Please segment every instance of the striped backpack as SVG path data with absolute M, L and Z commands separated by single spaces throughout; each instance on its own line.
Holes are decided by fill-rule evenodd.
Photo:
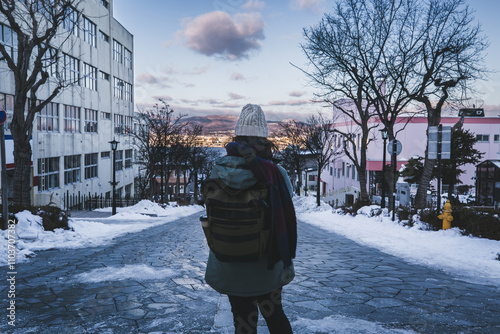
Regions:
M 247 189 L 236 189 L 228 187 L 221 179 L 209 179 L 202 186 L 201 193 L 205 196 L 206 216 L 201 218 L 203 230 L 209 247 L 219 261 L 226 262 L 251 262 L 259 260 L 267 251 L 271 234 L 271 225 L 270 208 L 268 204 L 269 188 L 268 184 L 260 182 Z

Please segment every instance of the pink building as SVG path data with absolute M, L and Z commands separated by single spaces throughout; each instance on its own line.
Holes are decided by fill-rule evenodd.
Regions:
M 359 181 L 356 169 L 345 155 L 338 155 L 322 173 L 321 180 L 325 183 L 324 200 L 335 206 L 347 204 L 356 199 L 359 194 Z M 417 156 L 424 156 L 427 143 L 427 120 L 424 116 L 411 119 L 401 117 L 395 127 L 396 138 L 402 143 L 402 149 L 398 157 L 398 169 L 412 157 Z M 476 134 L 479 140 L 475 147 L 484 153 L 482 160 L 500 159 L 500 117 L 466 117 L 464 121 L 464 128 Z M 378 119 L 373 118 L 373 124 L 377 126 L 369 137 L 373 140 L 368 144 L 367 159 L 368 192 L 376 202 L 376 196 L 380 194 L 377 179 L 382 170 L 383 148 L 383 141 L 379 131 L 383 126 Z M 335 128 L 346 132 L 355 134 L 358 148 L 361 140 L 360 129 L 351 121 L 335 123 Z M 461 167 L 466 172 L 460 177 L 464 185 L 475 185 L 475 165 Z M 452 126 L 459 121 L 460 117 L 442 117 L 441 124 L 445 126 Z M 338 136 L 337 145 L 343 145 L 343 138 Z M 408 191 L 403 189 L 403 193 L 416 191 L 407 186 Z M 390 156 L 387 152 L 386 163 L 390 164 Z M 400 198 L 401 203 L 405 204 L 404 198 Z

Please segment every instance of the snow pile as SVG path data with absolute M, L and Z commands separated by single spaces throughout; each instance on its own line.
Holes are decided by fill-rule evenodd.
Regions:
M 52 232 L 43 230 L 41 217 L 34 215 L 27 210 L 16 214 L 17 223 L 15 228 L 16 234 L 16 263 L 28 262 L 28 257 L 33 256 L 35 251 L 57 248 L 68 248 L 73 249 L 98 246 L 111 242 L 115 238 L 124 234 L 138 232 L 147 228 L 169 222 L 195 213 L 205 209 L 200 206 L 169 206 L 164 209 L 154 203 L 147 201 L 142 201 L 135 206 L 122 209 L 120 213 L 111 217 L 103 219 L 99 222 L 69 219 L 69 230 L 57 229 Z M 7 255 L 7 231 L 0 231 L 0 252 Z M 156 213 L 160 218 L 154 218 L 134 211 Z M 7 265 L 7 256 L 0 257 L 0 265 Z M 133 225 L 129 221 L 133 219 Z
M 443 270 L 451 274 L 469 279 L 475 282 L 494 284 L 500 287 L 500 262 L 496 259 L 500 251 L 500 241 L 486 239 L 461 235 L 459 228 L 436 231 L 427 231 L 421 229 L 424 224 L 416 224 L 412 227 L 403 226 L 382 215 L 369 217 L 375 208 L 370 206 L 359 209 L 361 213 L 354 217 L 349 215 L 341 215 L 334 212 L 326 212 L 299 211 L 297 215 L 300 220 L 326 230 L 340 234 L 361 244 L 375 248 L 387 253 L 404 259 L 412 263 L 416 263 Z
M 316 196 L 294 196 L 293 199 L 295 210 L 297 213 L 300 212 L 304 213 L 305 212 L 332 212 L 332 207 L 321 200 L 319 208 L 317 205 Z
M 75 278 L 81 282 L 88 283 L 93 283 L 105 281 L 114 281 L 130 279 L 142 281 L 149 280 L 161 280 L 175 276 L 175 271 L 168 269 L 158 269 L 142 264 L 140 265 L 126 265 L 122 267 L 109 267 L 96 269 L 77 275 Z
M 363 215 L 368 217 L 372 217 L 377 216 L 381 214 L 383 209 L 379 208 L 381 207 L 377 205 L 372 205 L 368 206 L 365 206 L 359 209 L 357 212 L 358 215 Z M 385 209 L 386 211 L 388 210 L 386 209 Z
M 147 200 L 143 200 L 132 206 L 121 208 L 117 208 L 117 214 L 113 218 L 125 217 L 130 220 L 133 215 L 137 216 L 133 218 L 144 218 L 137 215 L 143 215 L 155 217 L 163 217 L 171 215 L 173 211 L 177 212 L 183 208 L 187 208 L 189 211 L 190 206 L 179 207 L 175 202 L 167 204 L 165 208 L 157 203 Z M 111 212 L 113 208 L 106 208 L 102 209 L 98 209 L 95 211 L 106 212 Z

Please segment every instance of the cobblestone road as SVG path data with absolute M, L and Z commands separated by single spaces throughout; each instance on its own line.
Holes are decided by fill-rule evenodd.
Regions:
M 0 328 L 0 332 L 25 333 L 231 333 L 230 316 L 225 299 L 205 285 L 203 277 L 208 252 L 196 214 L 133 234 L 122 236 L 105 246 L 73 250 L 57 249 L 39 252 L 29 263 L 17 265 L 16 298 L 16 328 L 9 326 L 4 315 Z M 350 240 L 299 221 L 299 238 L 298 253 L 295 263 L 297 277 L 284 291 L 284 306 L 296 333 L 500 333 L 500 290 L 496 287 L 467 283 L 438 271 L 412 264 L 374 249 L 359 245 Z M 146 265 L 159 272 L 171 269 L 173 274 L 161 279 L 149 277 L 145 270 L 140 278 L 94 282 L 83 282 L 78 275 L 97 273 L 105 267 L 115 272 L 130 265 Z M 2 285 L 1 298 L 4 311 L 7 306 L 7 287 Z M 2 267 L 6 276 L 8 270 Z

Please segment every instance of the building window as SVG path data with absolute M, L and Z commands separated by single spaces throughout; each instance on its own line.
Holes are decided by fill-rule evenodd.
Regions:
M 68 6 L 67 11 L 68 11 L 62 25 L 64 27 L 63 28 L 77 36 L 79 35 L 78 30 L 78 12 L 73 8 Z
M 128 102 L 133 102 L 132 93 L 132 85 L 126 82 L 124 82 L 124 100 Z
M 71 83 L 80 84 L 79 79 L 80 73 L 80 61 L 77 59 L 69 55 L 65 54 L 64 55 L 64 70 L 65 80 L 69 81 Z
M 97 90 L 97 68 L 94 67 L 88 64 L 84 63 L 84 86 L 89 89 L 92 90 Z
M 85 109 L 85 132 L 96 133 L 97 133 L 98 125 L 98 112 L 97 110 Z
M 489 135 L 481 134 L 477 134 L 479 135 L 476 135 L 477 142 L 484 143 L 488 143 L 489 141 Z
M 101 112 L 101 119 L 104 120 L 111 120 L 111 113 L 107 112 L 103 112 L 105 111 Z
M 132 184 L 129 184 L 125 186 L 125 197 L 126 199 L 130 199 L 131 198 L 132 190 Z
M 64 156 L 64 184 L 67 185 L 80 182 L 81 180 L 81 155 L 74 155 L 70 156 Z
M 115 77 L 114 80 L 114 97 L 119 99 L 123 99 L 124 97 L 124 85 L 125 87 L 124 81 L 120 79 Z
M 96 153 L 93 153 L 89 154 L 85 154 L 85 179 L 97 178 L 98 174 L 98 164 L 97 166 L 98 154 Z
M 494 142 L 496 142 L 496 143 L 500 141 L 500 135 L 496 134 L 495 136 L 494 134 Z
M 83 39 L 92 46 L 96 47 L 97 42 L 96 25 L 86 17 L 83 17 Z
M 58 104 L 50 102 L 38 113 L 37 122 L 37 131 L 58 132 L 59 130 L 59 113 Z
M 101 39 L 107 43 L 109 43 L 109 36 L 103 32 L 101 31 L 99 31 L 99 35 Z
M 100 2 L 104 7 L 108 9 L 109 7 L 109 2 L 105 0 L 100 0 Z
M 67 132 L 81 132 L 80 129 L 80 109 L 79 107 L 69 106 L 65 105 L 64 126 L 64 131 Z
M 45 53 L 42 61 L 43 63 L 44 70 L 46 70 L 49 75 L 54 78 L 59 79 L 59 55 L 57 50 L 53 48 L 48 48 Z
M 110 76 L 109 74 L 102 71 L 100 71 L 100 78 L 107 81 L 110 81 Z
M 123 45 L 115 40 L 113 40 L 113 59 L 119 63 L 122 64 L 123 62 Z
M 127 134 L 132 133 L 132 127 L 133 117 L 129 116 L 125 116 L 124 133 Z
M 4 45 L 6 51 L 15 62 L 17 61 L 17 36 L 15 32 L 9 27 L 2 24 L 0 24 L 0 44 Z
M 124 117 L 123 115 L 115 114 L 114 117 L 114 133 L 117 134 L 123 134 L 124 132 Z
M 132 69 L 132 52 L 126 48 L 124 48 L 124 64 L 126 68 Z
M 114 77 L 114 97 L 120 99 L 124 100 L 128 102 L 133 102 L 133 98 L 132 85 L 118 78 Z
M 133 150 L 131 149 L 127 149 L 129 150 L 125 150 L 125 168 L 132 168 L 132 162 Z
M 109 151 L 104 151 L 106 152 L 101 152 L 101 159 L 110 159 L 111 157 L 111 152 Z
M 38 159 L 38 171 L 39 183 L 38 188 L 40 192 L 49 190 L 54 189 L 59 187 L 59 157 L 55 157 L 53 158 L 46 158 Z
M 116 151 L 115 162 L 116 162 L 115 167 L 116 171 L 120 171 L 123 170 L 123 152 L 122 150 L 118 150 Z

